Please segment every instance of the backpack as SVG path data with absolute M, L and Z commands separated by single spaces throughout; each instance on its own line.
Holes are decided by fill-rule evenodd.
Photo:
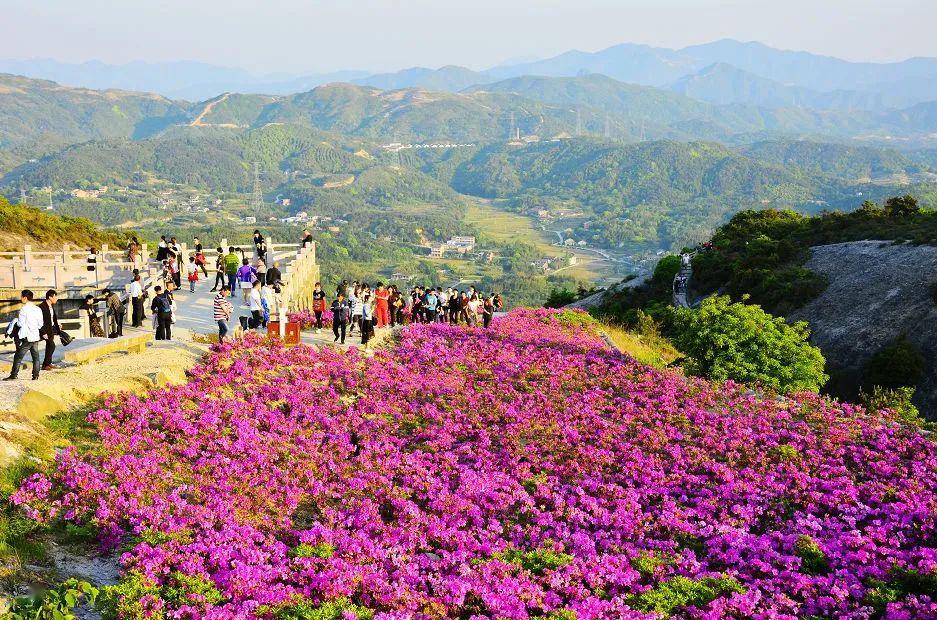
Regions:
M 155 302 L 160 315 L 172 314 L 172 306 L 171 302 L 168 297 L 164 295 L 160 295 L 155 298 Z

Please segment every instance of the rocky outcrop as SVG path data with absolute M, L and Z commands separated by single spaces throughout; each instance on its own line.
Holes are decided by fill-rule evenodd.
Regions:
M 886 241 L 862 241 L 813 247 L 811 257 L 805 266 L 828 277 L 829 285 L 822 295 L 790 315 L 790 320 L 808 320 L 812 330 L 811 341 L 821 348 L 828 361 L 832 377 L 829 389 L 834 394 L 854 393 L 864 366 L 870 357 L 901 335 L 905 335 L 924 355 L 927 361 L 926 375 L 917 387 L 915 403 L 926 417 L 937 420 L 937 307 L 933 295 L 933 288 L 937 282 L 937 247 L 896 244 Z

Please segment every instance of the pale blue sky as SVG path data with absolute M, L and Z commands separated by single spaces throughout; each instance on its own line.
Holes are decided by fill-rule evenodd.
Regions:
M 98 59 L 115 64 L 131 61 L 196 60 L 265 72 L 327 71 L 341 69 L 389 70 L 416 65 L 460 64 L 480 69 L 510 58 L 547 56 L 573 48 L 592 51 L 626 41 L 677 48 L 727 37 L 760 41 L 776 47 L 833 55 L 853 60 L 890 61 L 915 56 L 937 56 L 937 39 L 932 31 L 937 21 L 937 0 L 409 0 L 81 0 L 0 0 L 0 58 L 49 57 L 68 62 Z

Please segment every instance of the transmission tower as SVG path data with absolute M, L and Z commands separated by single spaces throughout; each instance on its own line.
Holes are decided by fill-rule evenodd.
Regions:
M 611 136 L 610 119 L 609 113 L 606 113 L 605 118 L 604 133 L 604 137 L 609 140 Z
M 641 134 L 641 142 L 645 142 L 647 140 L 646 127 L 646 121 L 642 119 Z
M 262 214 L 263 206 L 263 197 L 260 184 L 260 173 L 259 169 L 260 163 L 255 161 L 253 164 L 253 188 L 251 200 L 251 207 L 255 217 L 259 220 Z
M 515 116 L 515 112 L 511 110 L 510 115 L 510 128 L 509 139 L 515 139 L 516 127 Z

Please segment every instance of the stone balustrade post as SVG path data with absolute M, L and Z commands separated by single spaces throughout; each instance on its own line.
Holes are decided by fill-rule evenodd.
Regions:
M 63 245 L 63 249 L 61 255 L 61 264 L 67 264 L 69 256 L 70 250 L 70 244 L 66 243 Z
M 23 258 L 24 264 L 24 271 L 29 271 L 31 267 L 32 259 L 32 248 L 30 244 L 24 244 L 24 254 Z
M 12 286 L 15 290 L 21 288 L 21 282 L 22 278 L 21 273 L 24 271 L 22 261 L 18 258 L 13 258 L 11 267 L 12 273 Z
M 99 262 L 105 263 L 109 262 L 107 257 L 109 250 L 109 244 L 102 244 L 100 249 L 99 256 L 101 260 Z M 118 260 L 113 262 L 119 262 Z
M 52 288 L 56 290 L 60 289 L 60 283 L 64 283 L 63 265 L 55 264 L 53 267 L 53 284 Z

